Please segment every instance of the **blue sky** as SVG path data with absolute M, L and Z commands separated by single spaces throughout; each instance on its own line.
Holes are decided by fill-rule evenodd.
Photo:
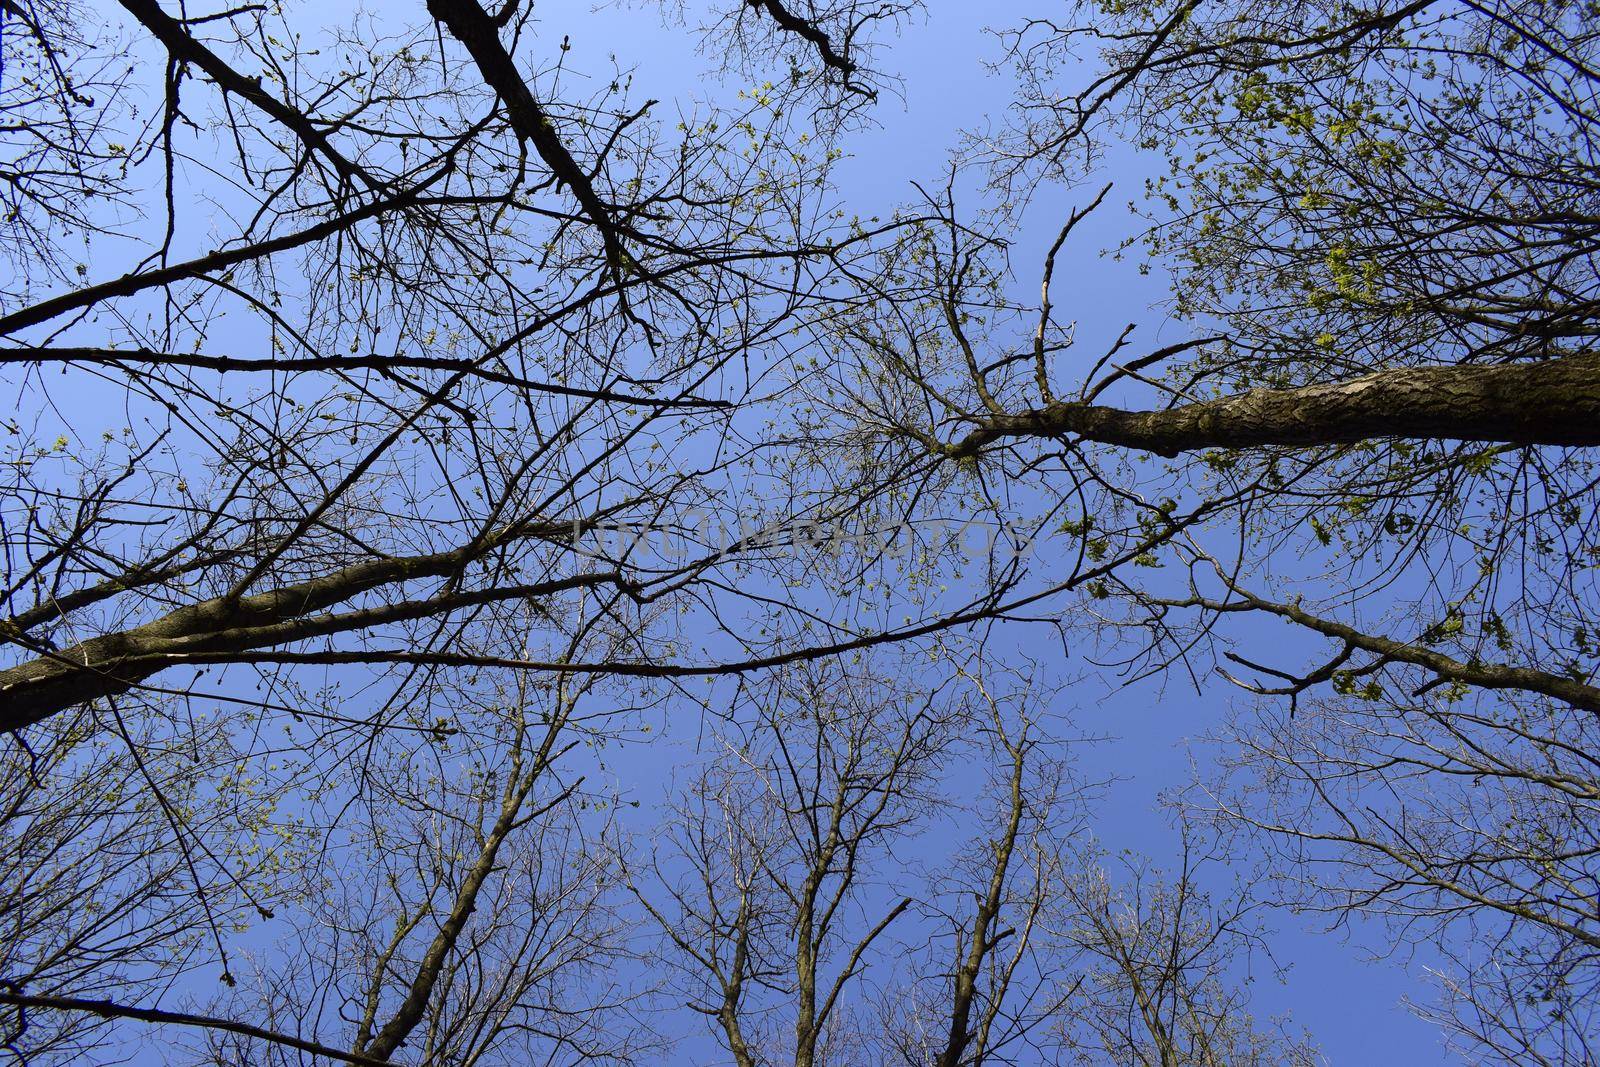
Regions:
M 986 28 L 1010 25 L 1039 7 L 1014 0 L 983 4 L 933 3 L 927 15 L 913 19 L 896 40 L 886 41 L 877 61 L 887 75 L 901 79 L 897 93 L 886 93 L 871 113 L 871 124 L 846 140 L 847 157 L 836 170 L 840 201 L 859 216 L 886 215 L 915 197 L 912 182 L 939 183 L 962 132 L 1001 122 L 1012 86 L 984 65 L 1000 48 Z M 1160 864 L 1173 862 L 1177 837 L 1160 795 L 1185 786 L 1210 757 L 1207 748 L 1187 743 L 1215 728 L 1239 693 L 1209 677 L 1198 692 L 1179 674 L 1130 685 L 1080 659 L 1069 659 L 1057 673 L 1082 679 L 1062 694 L 1075 731 L 1109 739 L 1083 749 L 1078 763 L 1087 778 L 1113 780 L 1095 809 L 1095 833 L 1109 849 L 1133 848 Z M 1278 961 L 1291 964 L 1286 985 L 1259 981 L 1254 1000 L 1260 1016 L 1286 1011 L 1312 1034 L 1332 1063 L 1437 1063 L 1443 1056 L 1436 1029 L 1410 1015 L 1399 1002 L 1404 994 L 1430 999 L 1420 955 L 1372 962 L 1366 958 L 1383 945 L 1383 931 L 1358 927 L 1347 936 L 1324 933 L 1289 914 L 1278 914 L 1274 946 Z M 1093 182 L 1077 190 L 1047 189 L 1032 206 L 1013 252 L 1019 294 L 1037 291 L 1037 265 L 1062 218 L 1108 179 L 1117 183 L 1105 209 L 1090 218 L 1058 270 L 1054 296 L 1064 318 L 1078 318 L 1084 351 L 1099 353 L 1127 322 L 1138 322 L 1141 341 L 1151 347 L 1186 337 L 1187 327 L 1169 320 L 1160 271 L 1143 278 L 1134 264 L 1096 255 L 1137 229 L 1124 204 L 1138 194 L 1150 162 L 1129 151 L 1111 151 Z M 654 3 L 593 9 L 583 0 L 540 0 L 539 33 L 550 41 L 570 39 L 569 68 L 609 76 L 612 58 L 636 72 L 637 94 L 660 97 L 667 106 L 705 94 L 725 97 L 741 87 L 732 81 L 718 87 L 703 78 L 714 58 L 694 53 L 692 32 L 662 22 Z M 676 761 L 690 762 L 700 725 L 687 716 L 667 716 L 662 741 L 621 747 L 606 764 L 621 792 L 642 802 L 630 821 L 647 834 Z M 1012 624 L 1003 631 L 1021 655 L 1042 663 L 1060 659 L 1060 646 L 1045 628 Z M 378 12 L 409 24 L 423 17 L 420 0 L 403 11 L 390 0 Z M 303 10 L 338 24 L 337 4 Z M 1281 642 L 1277 624 L 1259 623 L 1262 639 Z M 202 233 L 209 219 L 186 212 L 186 222 Z M 104 414 L 114 419 L 118 398 L 110 396 Z M 99 402 L 86 392 L 75 402 Z
M 886 93 L 871 114 L 873 125 L 846 140 L 847 157 L 836 174 L 843 204 L 861 217 L 887 213 L 917 196 L 911 182 L 939 183 L 963 131 L 984 129 L 1003 121 L 1012 83 L 985 65 L 999 56 L 999 41 L 987 31 L 1041 13 L 1038 4 L 1004 0 L 980 4 L 934 3 L 880 52 L 879 67 L 900 80 L 901 99 Z M 1118 678 L 1089 669 L 1090 677 L 1064 694 L 1076 730 L 1111 740 L 1084 748 L 1078 760 L 1087 777 L 1115 779 L 1095 811 L 1094 833 L 1111 849 L 1132 848 L 1164 866 L 1175 859 L 1176 831 L 1159 795 L 1188 784 L 1210 749 L 1189 742 L 1210 732 L 1241 693 L 1212 677 L 1199 693 L 1179 675 L 1123 686 Z M 1277 913 L 1273 948 L 1279 962 L 1291 964 L 1285 986 L 1265 977 L 1255 984 L 1254 1002 L 1261 1017 L 1288 1010 L 1334 1064 L 1444 1062 L 1437 1029 L 1411 1015 L 1400 1003 L 1405 994 L 1426 1003 L 1432 996 L 1423 968 L 1431 961 L 1418 954 L 1372 961 L 1386 935 L 1374 925 L 1335 935 L 1287 913 Z M 1152 162 L 1127 149 L 1109 152 L 1096 176 L 1081 189 L 1048 188 L 1033 205 L 1013 251 L 1017 290 L 1030 298 L 1036 291 L 1038 265 L 1061 220 L 1109 180 L 1116 184 L 1106 206 L 1075 233 L 1075 250 L 1061 260 L 1054 291 L 1063 318 L 1078 318 L 1082 350 L 1097 354 L 1128 322 L 1138 322 L 1142 344 L 1153 347 L 1184 338 L 1188 328 L 1171 320 L 1163 306 L 1167 294 L 1159 270 L 1141 278 L 1133 259 L 1118 262 L 1097 253 L 1138 231 L 1126 202 L 1138 197 Z M 658 21 L 650 5 L 591 8 L 580 0 L 547 0 L 538 8 L 548 37 L 571 36 L 573 68 L 607 69 L 610 53 L 637 70 L 638 91 L 670 101 L 670 85 L 692 94 L 738 89 L 732 81 L 720 90 L 700 80 L 706 60 L 683 46 L 689 36 Z M 1044 628 L 1013 626 L 1006 631 L 1023 655 L 1042 662 L 1060 659 L 1060 646 Z M 641 796 L 657 759 L 648 748 L 632 750 L 640 760 Z M 1262 638 L 1283 644 L 1281 625 L 1256 622 Z M 1085 673 L 1088 663 L 1068 661 L 1061 675 Z M 689 745 L 692 732 L 679 723 L 678 740 Z M 627 760 L 614 767 L 626 789 Z

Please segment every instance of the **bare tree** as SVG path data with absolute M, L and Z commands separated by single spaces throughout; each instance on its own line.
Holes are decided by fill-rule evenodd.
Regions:
M 355 663 L 421 668 L 462 662 L 451 641 L 494 604 L 577 596 L 619 612 L 670 601 L 695 604 L 687 589 L 756 545 L 693 545 L 673 563 L 596 556 L 579 542 L 601 525 L 633 532 L 690 530 L 774 443 L 748 438 L 734 418 L 771 370 L 747 362 L 752 350 L 783 359 L 787 322 L 816 297 L 817 273 L 850 258 L 870 233 L 839 231 L 813 204 L 831 159 L 824 137 L 808 143 L 787 105 L 804 86 L 748 102 L 742 114 L 705 117 L 671 137 L 619 79 L 594 99 L 559 103 L 563 51 L 546 75 L 528 73 L 526 10 L 442 2 L 430 22 L 374 48 L 337 32 L 318 50 L 256 7 L 189 19 L 142 0 L 123 5 L 144 49 L 165 53 L 168 110 L 125 148 L 165 190 L 166 227 L 117 231 L 149 252 L 128 274 L 54 293 L 0 315 L 25 396 L 50 395 L 41 367 L 117 382 L 131 404 L 128 425 L 69 428 L 40 465 L 25 442 L 12 498 L 40 518 L 11 532 L 8 638 L 17 661 L 0 675 L 8 732 L 82 704 L 149 692 L 168 668 Z M 202 253 L 177 217 L 176 198 L 210 195 L 176 183 L 191 161 L 233 178 L 218 196 L 218 219 L 234 218 Z M 384 636 L 428 619 L 436 635 L 399 649 Z M 762 157 L 750 168 L 732 143 L 749 129 Z M 663 656 L 635 657 L 634 672 L 673 673 Z
M 825 79 L 788 83 L 739 105 L 662 123 L 623 72 L 575 93 L 564 46 L 529 35 L 531 7 L 441 2 L 380 26 L 365 15 L 345 29 L 256 5 L 199 12 L 128 0 L 100 41 L 74 7 L 6 5 L 7 196 L 20 197 L 1 238 L 19 269 L 0 310 L 1 359 L 20 402 L 4 461 L 1 726 L 19 766 L 56 747 L 121 746 L 143 785 L 138 833 L 119 831 L 121 811 L 71 833 L 113 835 L 153 857 L 104 889 L 132 895 L 117 920 L 155 936 L 166 899 L 152 888 L 174 871 L 193 893 L 165 951 L 231 979 L 239 914 L 293 880 L 278 868 L 254 885 L 246 830 L 209 831 L 202 800 L 260 788 L 267 822 L 247 834 L 289 834 L 306 856 L 310 914 L 339 912 L 346 849 L 379 867 L 402 830 L 350 826 L 358 814 L 397 804 L 383 773 L 405 752 L 436 759 L 454 743 L 481 757 L 476 783 L 410 784 L 412 832 L 467 859 L 397 871 L 387 900 L 365 904 L 409 931 L 390 947 L 398 968 L 369 975 L 376 1013 L 361 1038 L 330 1031 L 295 985 L 266 964 L 267 1011 L 315 1030 L 312 1053 L 388 1059 L 406 1039 L 467 1059 L 528 1035 L 530 1003 L 561 1010 L 528 944 L 498 991 L 461 992 L 553 883 L 602 878 L 590 826 L 519 842 L 513 834 L 553 777 L 554 753 L 505 741 L 502 716 L 469 695 L 500 667 L 585 687 L 611 677 L 717 674 L 864 640 L 849 618 L 797 649 L 749 639 L 713 621 L 769 599 L 737 578 L 777 556 L 790 521 L 835 514 L 885 491 L 876 471 L 774 512 L 747 538 L 735 496 L 787 442 L 752 430 L 743 413 L 783 378 L 788 323 L 873 233 L 839 224 L 819 206 L 832 156 L 830 122 L 808 123 L 803 106 L 833 91 Z M 172 986 L 170 957 L 120 1002 L 116 953 L 84 950 L 68 984 L 23 961 L 6 978 L 35 1038 L 72 1011 L 211 1029 L 308 1053 L 307 1039 L 242 1020 L 148 1003 Z M 15 884 L 62 846 L 24 790 Z M 58 904 L 33 938 L 82 944 Z M 193 755 L 196 779 L 174 786 L 162 747 Z M 496 873 L 502 848 L 519 857 L 526 895 Z M 513 894 L 476 927 L 468 921 L 482 893 Z M 580 927 L 605 909 L 580 893 L 570 901 Z M 736 540 L 704 533 L 704 512 L 719 511 Z M 348 958 L 334 955 L 326 972 L 353 982 Z
M 659 924 L 696 991 L 692 1006 L 714 1020 L 726 1046 L 740 1067 L 777 1062 L 811 1065 L 835 1062 L 848 1035 L 846 990 L 871 963 L 874 946 L 915 901 L 874 883 L 875 865 L 934 800 L 930 790 L 940 754 L 949 745 L 955 717 L 939 695 L 899 691 L 890 680 L 817 666 L 785 672 L 752 696 L 754 719 L 746 736 L 724 738 L 725 752 L 697 783 L 651 867 L 666 899 L 654 900 L 646 888 L 635 889 L 641 902 Z
M 954 674 L 973 695 L 965 751 L 990 768 L 986 786 L 970 805 L 950 804 L 945 817 L 952 829 L 969 836 L 967 844 L 922 881 L 919 902 L 922 939 L 902 938 L 905 962 L 891 979 L 879 982 L 883 1021 L 879 1060 L 923 1067 L 956 1067 L 1048 1060 L 1055 1044 L 1048 1031 L 1077 990 L 1067 962 L 1042 945 L 1045 922 L 1058 901 L 1057 888 L 1065 852 L 1084 831 L 1086 787 L 1071 777 L 1051 726 L 1051 696 L 1037 692 L 1037 677 L 993 668 L 986 674 L 958 664 Z
M 1092 853 L 1062 877 L 1059 893 L 1066 906 L 1052 917 L 1059 948 L 1081 959 L 1082 975 L 1060 1018 L 1065 1046 L 1078 1061 L 1136 1064 L 1315 1064 L 1321 1060 L 1307 1040 L 1280 1023 L 1263 1029 L 1252 1019 L 1245 994 L 1251 949 L 1261 950 L 1261 932 L 1252 915 L 1256 906 L 1246 888 L 1217 903 L 1196 883 L 1198 867 L 1186 838 L 1181 868 L 1168 881 L 1141 861 L 1123 863 L 1123 878 Z
M 957 467 L 989 505 L 1004 506 L 1025 480 L 1046 500 L 1026 517 L 1035 530 L 1064 532 L 1049 588 L 1080 591 L 1112 659 L 1135 674 L 1216 669 L 1252 692 L 1286 699 L 1290 715 L 1315 699 L 1341 740 L 1273 718 L 1233 784 L 1232 812 L 1297 842 L 1286 870 L 1350 915 L 1389 912 L 1463 961 L 1451 988 L 1479 990 L 1457 1032 L 1484 1037 L 1490 1058 L 1518 1048 L 1559 1062 L 1588 1046 L 1583 923 L 1564 912 L 1590 906 L 1586 849 L 1570 830 L 1591 745 L 1571 732 L 1595 708 L 1595 363 L 1591 242 L 1595 21 L 1580 6 L 1179 4 L 1083 4 L 1068 20 L 1033 19 L 1008 39 L 1007 61 L 1024 76 L 1014 127 L 973 147 L 1005 202 L 990 210 L 958 211 L 959 172 L 881 255 L 852 313 L 827 320 L 829 341 L 851 354 L 830 379 L 833 413 Z M 1194 333 L 1139 349 L 1132 324 L 1084 361 L 1074 324 L 1060 321 L 1058 259 L 1109 186 L 1049 228 L 1038 299 L 1018 299 L 1007 284 L 1009 243 L 1027 235 L 1038 194 L 1048 183 L 1079 181 L 1112 137 L 1164 155 L 1170 175 L 1151 184 L 1145 265 L 1171 271 L 1173 308 Z M 1260 648 L 1261 621 L 1274 620 L 1302 634 L 1281 648 Z M 1513 988 L 1550 1008 L 1509 1014 L 1502 1005 Z M 1492 961 L 1466 951 L 1491 933 L 1504 952 Z M 1078 50 L 1098 52 L 1103 66 L 1076 63 Z
M 1593 711 L 1527 692 L 1483 692 L 1436 682 L 1406 663 L 1354 662 L 1332 684 L 1347 695 L 1302 702 L 1294 721 L 1266 709 L 1237 723 L 1231 736 L 1242 742 L 1225 785 L 1214 793 L 1224 815 L 1261 831 L 1277 855 L 1282 898 L 1343 926 L 1366 917 L 1384 922 L 1395 949 L 1426 942 L 1444 949 L 1443 1008 L 1423 1007 L 1424 1014 L 1446 1020 L 1473 1058 L 1580 1061 L 1594 1041 L 1594 887 L 1596 860 L 1590 809 L 1595 793 Z
M 883 680 L 830 676 L 775 684 L 773 705 L 757 696 L 758 715 L 695 784 L 690 804 L 673 814 L 647 870 L 636 867 L 631 885 L 664 934 L 665 956 L 680 977 L 664 988 L 710 1019 L 733 1063 L 905 1064 L 909 1067 L 969 1067 L 1046 1062 L 1213 1063 L 1318 1062 L 1309 1044 L 1282 1025 L 1259 1027 L 1249 1013 L 1250 953 L 1263 947 L 1258 901 L 1239 889 L 1214 906 L 1189 861 L 1169 883 L 1138 860 L 1119 883 L 1084 828 L 1086 792 L 1051 751 L 1045 702 L 1027 677 L 995 676 L 958 664 L 951 686 L 934 696 L 945 709 L 937 747 L 908 744 L 907 728 L 935 706 L 910 693 L 888 702 Z M 946 811 L 911 814 L 974 784 L 951 771 L 976 764 L 989 780 L 967 804 L 948 799 Z M 946 853 L 915 841 L 954 833 L 960 843 Z
M 129 725 L 127 738 L 99 737 L 82 715 L 58 720 L 6 754 L 0 796 L 0 1046 L 27 1062 L 68 1062 L 115 1046 L 106 1030 L 107 1005 L 140 1008 L 184 973 L 213 961 L 236 925 L 282 908 L 290 890 L 279 874 L 303 857 L 306 841 L 273 832 L 269 818 L 283 784 L 242 774 L 227 722 L 211 722 L 179 735 L 147 724 Z
M 608 829 L 584 825 L 579 809 L 610 802 L 560 765 L 560 757 L 588 736 L 583 709 L 592 680 L 537 693 L 526 675 L 517 675 L 457 699 L 482 701 L 478 728 L 495 735 L 463 749 L 411 752 L 390 745 L 379 755 L 363 818 L 337 846 L 337 860 L 310 873 L 294 910 L 292 938 L 261 957 L 234 1014 L 265 1019 L 272 1030 L 305 1034 L 372 1060 L 464 1065 L 501 1062 L 630 1062 L 642 1046 L 628 1009 L 638 992 L 616 976 L 629 954 L 616 908 L 619 879 L 606 860 L 616 850 L 593 838 Z M 276 1042 L 256 1054 L 293 1060 L 293 1050 Z

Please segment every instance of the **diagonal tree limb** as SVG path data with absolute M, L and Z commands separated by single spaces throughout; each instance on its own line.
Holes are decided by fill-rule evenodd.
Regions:
M 1600 689 L 1574 678 L 1523 666 L 1458 660 L 1414 641 L 1409 642 L 1367 633 L 1306 611 L 1297 604 L 1269 601 L 1235 588 L 1232 599 L 1223 602 L 1202 597 L 1184 601 L 1156 601 L 1174 607 L 1195 607 L 1224 612 L 1258 611 L 1284 618 L 1313 631 L 1389 661 L 1409 663 L 1430 670 L 1442 678 L 1484 689 L 1524 691 L 1552 697 L 1579 708 L 1600 714 Z
M 452 593 L 338 614 L 313 615 L 365 592 L 425 578 L 447 577 L 493 548 L 522 538 L 571 536 L 571 526 L 504 531 L 465 548 L 428 555 L 367 560 L 306 581 L 243 597 L 223 596 L 185 606 L 142 626 L 93 638 L 58 652 L 35 648 L 44 654 L 0 673 L 0 733 L 16 732 L 72 705 L 127 692 L 164 667 L 202 655 L 235 653 L 321 636 L 365 630 L 377 625 L 442 613 L 493 600 L 540 598 L 571 589 L 622 582 L 617 572 L 590 573 L 528 585 Z M 35 645 L 13 630 L 4 636 L 29 648 Z
M 815 47 L 823 64 L 841 74 L 848 88 L 870 98 L 876 98 L 876 93 L 869 89 L 857 86 L 852 79 L 859 69 L 857 64 L 834 46 L 831 39 L 817 24 L 790 11 L 781 0 L 745 0 L 749 7 L 758 12 L 765 12 L 780 28 L 801 38 Z
M 260 79 L 247 77 L 234 69 L 202 43 L 191 36 L 183 23 L 166 13 L 155 0 L 119 0 L 121 6 L 157 37 L 175 59 L 199 68 L 224 91 L 243 98 L 289 130 L 308 148 L 327 160 L 344 180 L 353 182 L 358 180 L 370 189 L 380 184 L 370 173 L 341 154 L 318 127 L 304 114 L 268 93 L 262 88 Z
M 494 89 L 504 104 L 512 127 L 522 140 L 530 142 L 561 185 L 566 184 L 602 237 L 610 269 L 617 272 L 628 262 L 621 241 L 621 228 L 609 206 L 601 199 L 588 175 L 563 144 L 547 111 L 540 105 L 500 39 L 496 21 L 474 0 L 428 0 L 427 9 L 468 51 L 488 86 Z

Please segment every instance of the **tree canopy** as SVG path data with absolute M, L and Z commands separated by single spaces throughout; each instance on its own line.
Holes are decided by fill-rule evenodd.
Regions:
M 982 42 L 995 93 L 981 125 L 949 128 L 945 168 L 878 175 L 895 199 L 879 205 L 848 168 L 901 100 L 904 44 L 942 11 L 907 0 L 638 1 L 607 62 L 572 36 L 599 15 L 523 0 L 334 5 L 0 0 L 0 377 L 17 402 L 0 435 L 0 1050 L 29 1064 L 144 1055 L 201 1063 L 663 1063 L 680 1054 L 738 1064 L 1317 1063 L 1315 1038 L 1252 1001 L 1254 977 L 1282 972 L 1275 929 L 1310 919 L 1390 956 L 1441 960 L 1411 1000 L 1465 1061 L 1590 1063 L 1600 1034 L 1600 528 L 1600 124 L 1600 10 L 1567 0 L 1025 1 Z M 1152 694 L 1150 714 L 1193 717 L 1194 774 L 1160 797 L 1177 851 L 1143 856 L 1102 832 L 1098 805 L 1117 764 L 1085 704 L 1121 684 Z M 1147 282 L 1127 323 L 1079 295 L 1111 263 Z M 672 41 L 691 87 L 650 84 L 652 50 Z

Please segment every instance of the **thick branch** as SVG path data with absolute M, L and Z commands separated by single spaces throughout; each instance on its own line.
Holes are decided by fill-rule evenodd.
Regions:
M 560 183 L 567 184 L 589 218 L 600 231 L 613 270 L 624 264 L 617 224 L 612 213 L 596 192 L 589 176 L 562 143 L 547 112 L 541 107 L 500 39 L 497 24 L 475 0 L 428 0 L 428 12 L 465 46 L 487 84 L 495 90 L 504 104 L 513 129 L 521 139 L 530 142 Z
M 1381 371 L 1348 381 L 1286 389 L 1256 389 L 1232 396 L 1158 411 L 1136 411 L 1063 400 L 1020 414 L 987 419 L 965 437 L 940 449 L 953 459 L 973 456 L 990 443 L 1008 438 L 1076 435 L 1090 441 L 1142 450 L 1166 456 L 1199 449 L 1329 445 L 1379 438 L 1440 439 L 1530 445 L 1600 446 L 1600 354 L 1587 353 L 1540 362 L 1509 365 L 1406 368 Z
M 780 28 L 801 38 L 815 47 L 824 65 L 838 71 L 848 80 L 858 69 L 856 64 L 834 47 L 828 35 L 814 23 L 793 13 L 779 0 L 747 0 L 748 5 L 758 12 L 765 11 Z
M 15 732 L 62 710 L 92 700 L 124 693 L 164 667 L 191 660 L 196 654 L 230 654 L 445 612 L 488 600 L 547 596 L 574 587 L 618 581 L 616 573 L 582 575 L 531 585 L 477 592 L 467 591 L 333 615 L 311 615 L 375 588 L 454 574 L 497 544 L 536 534 L 521 531 L 479 541 L 466 548 L 422 556 L 385 558 L 357 563 L 317 578 L 246 597 L 218 597 L 184 607 L 143 626 L 90 639 L 65 650 L 43 655 L 0 673 L 0 732 Z M 570 533 L 570 527 L 559 529 L 540 529 L 548 537 Z
M 190 35 L 184 25 L 169 15 L 153 0 L 120 0 L 122 6 L 163 43 L 174 58 L 199 68 L 226 92 L 242 97 L 291 131 L 308 147 L 326 158 L 344 180 L 352 180 L 359 176 L 367 186 L 376 184 L 363 170 L 336 150 L 322 131 L 302 113 L 263 90 L 261 80 L 240 74 L 213 52 Z

